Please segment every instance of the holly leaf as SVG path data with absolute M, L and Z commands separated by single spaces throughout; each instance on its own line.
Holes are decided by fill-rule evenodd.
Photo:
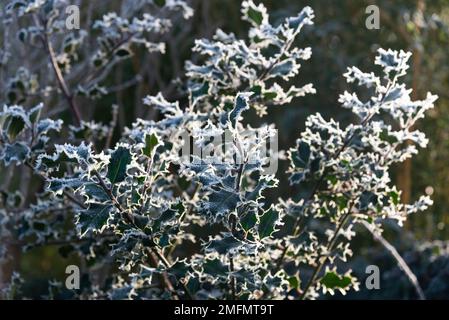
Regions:
M 154 3 L 160 7 L 162 7 L 166 4 L 166 0 L 154 0 Z
M 230 212 L 235 210 L 240 200 L 241 200 L 239 194 L 233 190 L 229 190 L 221 188 L 218 190 L 213 192 L 209 195 L 208 200 L 204 205 L 206 213 L 210 215 L 214 220 L 216 220 L 224 216 Z
M 15 139 L 22 131 L 25 127 L 25 123 L 26 124 L 23 118 L 21 117 L 16 116 L 12 116 L 10 119 L 10 121 L 8 127 L 8 135 L 10 139 Z
M 145 137 L 145 146 L 142 150 L 143 154 L 150 158 L 152 158 L 153 153 L 154 149 L 155 151 L 159 145 L 161 145 L 160 141 L 158 137 L 155 133 L 151 133 L 153 134 L 147 134 Z
M 343 275 L 337 274 L 336 268 L 332 269 L 326 267 L 324 276 L 320 279 L 320 283 L 323 287 L 324 293 L 329 292 L 332 296 L 335 290 L 339 291 L 344 295 L 353 285 L 357 290 L 358 284 L 355 278 L 350 275 L 350 271 Z
M 131 161 L 131 156 L 130 152 L 127 148 L 123 147 L 119 147 L 112 153 L 109 165 L 108 166 L 108 171 L 107 176 L 111 183 L 114 184 L 120 182 L 124 180 L 126 176 L 126 170 Z
M 271 236 L 274 232 L 278 230 L 276 227 L 281 224 L 280 219 L 280 213 L 273 207 L 275 206 L 271 206 L 261 217 L 260 215 L 260 219 L 258 227 L 258 231 L 260 239 L 262 239 Z
M 233 110 L 229 113 L 229 120 L 234 128 L 236 124 L 243 111 L 248 110 L 249 108 L 248 99 L 251 94 L 252 96 L 252 93 L 244 93 L 240 92 L 235 99 L 234 106 Z
M 114 206 L 110 204 L 105 205 L 103 204 L 92 203 L 88 209 L 81 211 L 78 215 L 76 222 L 80 231 L 81 236 L 84 236 L 88 231 L 92 231 L 101 233 L 106 226 L 111 214 L 111 210 Z
M 78 178 L 54 178 L 50 180 L 49 179 L 49 183 L 48 187 L 50 190 L 56 194 L 62 194 L 63 191 L 68 188 L 74 189 L 78 188 L 83 185 L 85 181 Z
M 266 7 L 262 4 L 259 4 L 257 7 L 252 0 L 250 1 L 245 1 L 242 3 L 242 7 L 243 19 L 249 22 L 255 27 L 259 27 L 260 25 L 268 23 L 268 16 Z
M 97 184 L 95 183 L 88 183 L 84 185 L 84 190 L 87 196 L 101 202 L 107 201 L 110 199 L 109 196 L 104 189 Z
M 247 232 L 255 226 L 257 222 L 257 216 L 254 210 L 250 210 L 244 214 L 240 219 L 240 224 L 243 229 Z
M 12 144 L 5 144 L 5 146 L 0 155 L 0 159 L 4 161 L 5 165 L 9 165 L 12 162 L 16 162 L 17 166 L 18 165 L 22 163 L 28 158 L 30 154 L 30 150 L 27 145 L 21 142 L 16 142 Z
M 222 233 L 222 234 L 209 242 L 206 248 L 206 252 L 216 252 L 219 254 L 234 254 L 241 250 L 245 250 L 247 244 L 236 238 L 229 233 Z

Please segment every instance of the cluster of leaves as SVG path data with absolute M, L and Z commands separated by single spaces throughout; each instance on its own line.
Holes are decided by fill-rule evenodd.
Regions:
M 427 209 L 433 203 L 427 196 L 423 196 L 414 204 L 400 204 L 400 193 L 391 183 L 389 169 L 394 163 L 401 162 L 417 153 L 416 145 L 424 148 L 428 142 L 423 133 L 413 129 L 414 122 L 423 117 L 426 110 L 432 108 L 436 97 L 429 93 L 424 101 L 412 101 L 410 97 L 411 90 L 406 89 L 405 85 L 398 82 L 399 77 L 406 75 L 410 53 L 379 49 L 375 63 L 382 68 L 383 77 L 379 78 L 373 73 L 365 73 L 355 67 L 349 68 L 345 76 L 348 82 L 371 88 L 372 96 L 365 101 L 361 101 L 356 93 L 346 92 L 339 97 L 343 107 L 348 108 L 360 119 L 360 123 L 352 124 L 343 129 L 333 120 L 327 121 L 318 114 L 310 116 L 306 121 L 306 129 L 301 135 L 296 147 L 289 151 L 291 166 L 289 170 L 291 183 L 312 186 L 310 191 L 298 201 L 285 201 L 285 211 L 293 218 L 294 231 L 290 250 L 304 254 L 304 264 L 313 270 L 302 296 L 316 297 L 322 286 L 324 291 L 329 290 L 326 277 L 329 271 L 318 281 L 320 269 L 328 262 L 336 267 L 340 261 L 346 262 L 351 255 L 350 241 L 355 234 L 353 225 L 364 220 L 381 232 L 381 222 L 386 219 L 394 219 L 401 226 L 409 214 Z M 344 291 L 352 287 L 357 288 L 357 283 L 346 280 L 340 274 L 340 281 L 332 281 L 334 287 Z M 381 113 L 387 113 L 391 120 L 391 124 L 384 123 Z M 317 225 L 317 220 L 322 222 Z
M 196 42 L 194 49 L 200 56 L 197 63 L 186 62 L 188 105 L 167 101 L 162 94 L 147 97 L 144 103 L 161 111 L 160 121 L 137 119 L 130 128 L 126 128 L 115 146 L 101 150 L 87 141 L 48 145 L 50 130 L 60 131 L 61 121 L 39 120 L 40 106 L 27 111 L 17 106 L 5 106 L 2 115 L 1 159 L 5 165 L 25 164 L 47 181 L 45 190 L 29 208 L 22 210 L 10 200 L 1 212 L 2 229 L 16 233 L 26 249 L 38 245 L 61 244 L 60 251 L 64 254 L 75 253 L 88 262 L 86 273 L 95 267 L 105 270 L 106 280 L 73 291 L 74 298 L 147 299 L 241 299 L 318 298 L 321 293 L 347 292 L 359 286 L 351 271 L 340 268 L 352 254 L 349 242 L 355 234 L 352 226 L 364 220 L 381 230 L 382 220 L 393 219 L 401 224 L 408 214 L 426 209 L 432 202 L 425 196 L 413 204 L 400 204 L 400 191 L 390 184 L 389 167 L 418 152 L 413 143 L 423 148 L 427 142 L 423 134 L 413 130 L 413 125 L 432 106 L 436 97 L 429 94 L 425 101 L 411 101 L 409 91 L 397 80 L 406 73 L 409 53 L 379 50 L 375 63 L 382 68 L 383 78 L 351 68 L 345 75 L 349 83 L 356 82 L 371 89 L 372 96 L 364 103 L 356 95 L 345 92 L 339 99 L 343 106 L 351 110 L 361 120 L 342 129 L 336 121 L 323 119 L 319 114 L 310 116 L 296 146 L 288 152 L 290 181 L 305 190 L 296 198 L 268 204 L 265 197 L 268 190 L 277 187 L 278 181 L 266 167 L 282 156 L 275 150 L 266 151 L 277 132 L 272 124 L 254 128 L 243 122 L 245 112 L 252 108 L 263 116 L 271 105 L 284 105 L 294 98 L 316 92 L 311 85 L 285 90 L 278 84 L 296 76 L 300 68 L 299 61 L 310 59 L 311 48 L 299 49 L 293 45 L 302 28 L 313 23 L 314 13 L 309 7 L 276 26 L 270 24 L 266 8 L 250 0 L 242 2 L 242 15 L 251 25 L 246 42 L 219 29 L 212 40 L 203 39 Z M 111 13 L 95 24 L 112 43 L 120 42 L 125 32 L 140 35 L 133 41 L 142 42 L 143 31 L 162 30 L 166 23 L 149 16 L 129 22 Z M 95 56 L 100 58 L 109 54 L 111 48 L 106 45 Z M 122 58 L 129 55 L 128 48 L 121 45 L 117 48 Z M 391 124 L 386 123 L 377 116 L 382 113 L 390 114 Z M 72 139 L 84 128 L 70 127 Z M 210 143 L 212 138 L 224 135 L 225 139 L 218 144 Z M 52 296 L 62 287 L 56 283 L 51 283 Z M 190 152 L 190 139 L 202 153 Z M 166 4 L 181 5 L 181 1 L 167 1 Z M 66 227 L 72 220 L 74 227 Z M 155 47 L 145 42 L 147 48 Z
M 172 26 L 169 13 L 175 11 L 181 11 L 183 17 L 188 20 L 194 12 L 184 1 L 173 0 L 169 1 L 155 1 L 149 0 L 144 3 L 154 10 L 157 14 L 168 18 L 159 18 L 154 14 L 137 12 L 133 18 L 125 18 L 114 12 L 109 12 L 93 22 L 88 31 L 81 28 L 66 29 L 70 19 L 75 19 L 68 14 L 79 14 L 79 6 L 77 11 L 67 10 L 69 3 L 65 0 L 53 0 L 35 1 L 13 0 L 6 4 L 2 16 L 4 28 L 14 30 L 11 26 L 13 22 L 19 22 L 20 28 L 17 32 L 17 37 L 23 44 L 40 49 L 49 57 L 49 75 L 56 69 L 55 80 L 50 82 L 46 85 L 45 81 L 37 82 L 37 75 L 23 67 L 18 70 L 16 76 L 9 81 L 6 94 L 6 99 L 9 104 L 24 103 L 27 98 L 40 97 L 46 97 L 58 88 L 66 98 L 72 100 L 71 107 L 77 127 L 83 123 L 79 106 L 74 101 L 76 97 L 86 97 L 90 99 L 97 99 L 106 95 L 109 91 L 104 82 L 114 69 L 116 65 L 130 59 L 142 46 L 147 52 L 165 53 L 165 43 L 154 41 L 160 36 L 169 31 Z M 2 65 L 7 65 L 9 60 L 13 60 L 14 51 L 4 51 Z M 48 76 L 47 81 L 53 78 Z

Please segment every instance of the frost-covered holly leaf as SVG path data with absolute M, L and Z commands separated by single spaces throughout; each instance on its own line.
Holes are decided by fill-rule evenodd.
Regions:
M 291 149 L 290 154 L 290 155 L 292 162 L 295 166 L 295 167 L 304 169 L 308 166 L 310 158 L 311 152 L 309 144 L 303 141 L 300 141 L 296 149 Z
M 112 288 L 110 292 L 108 294 L 108 298 L 112 300 L 130 300 L 135 293 L 133 291 L 133 287 L 130 285 L 124 285 L 126 286 Z
M 25 127 L 25 122 L 22 117 L 12 116 L 9 121 L 8 127 L 7 131 L 10 139 L 15 139 L 17 135 L 19 135 Z
M 260 239 L 262 239 L 271 236 L 274 232 L 278 230 L 277 226 L 281 225 L 281 221 L 280 212 L 273 206 L 272 206 L 267 210 L 259 217 L 258 232 Z
M 406 74 L 406 71 L 409 67 L 407 62 L 411 56 L 411 52 L 404 52 L 403 50 L 397 51 L 389 49 L 387 50 L 380 48 L 377 55 L 375 60 L 375 64 L 380 65 L 384 70 L 384 72 L 388 77 L 390 73 L 394 72 L 396 76 L 402 76 Z
M 101 233 L 107 225 L 108 220 L 111 216 L 111 212 L 113 208 L 113 204 L 105 204 L 91 203 L 88 209 L 80 211 L 77 217 L 76 223 L 82 237 L 89 231 L 92 231 Z
M 215 258 L 213 259 L 206 259 L 204 263 L 202 264 L 203 272 L 209 275 L 211 275 L 220 279 L 225 280 L 228 278 L 228 273 L 229 269 L 219 258 Z
M 299 31 L 304 25 L 309 25 L 313 24 L 314 13 L 312 9 L 312 8 L 307 6 L 303 8 L 301 12 L 295 17 L 288 18 L 287 21 L 288 27 L 294 29 L 295 31 Z
M 368 191 L 364 191 L 361 195 L 359 199 L 359 203 L 358 206 L 360 210 L 364 210 L 368 209 L 371 205 L 375 205 L 377 203 L 378 197 L 375 193 Z
M 340 291 L 344 296 L 347 291 L 353 287 L 358 291 L 358 283 L 356 279 L 352 276 L 350 271 L 343 275 L 339 274 L 336 270 L 336 268 L 331 269 L 327 267 L 324 275 L 319 281 L 323 288 L 324 293 L 328 292 L 333 295 L 335 290 Z
M 206 247 L 206 251 L 212 252 L 216 252 L 220 254 L 227 254 L 235 251 L 242 243 L 242 242 L 231 235 L 229 234 L 223 234 L 223 236 L 210 241 L 208 245 Z
M 27 160 L 30 154 L 30 150 L 28 146 L 25 144 L 21 142 L 16 142 L 12 144 L 5 144 L 4 148 L 0 152 L 0 159 L 4 161 L 5 165 L 8 165 L 12 162 L 16 162 L 17 166 L 21 164 Z
M 189 89 L 191 98 L 191 101 L 192 105 L 195 105 L 197 101 L 206 96 L 209 94 L 210 85 L 206 81 L 206 83 L 195 84 Z
M 44 119 L 37 122 L 37 133 L 41 135 L 46 134 L 50 131 L 55 130 L 53 131 L 58 131 L 61 129 L 63 122 L 62 120 L 58 120 Z
M 291 163 L 291 174 L 289 180 L 291 184 L 298 184 L 306 178 L 306 175 L 309 170 L 313 173 L 319 170 L 320 166 L 320 158 L 312 159 L 311 154 L 311 149 L 310 144 L 302 140 L 298 140 L 296 148 L 289 149 L 288 155 Z
M 147 134 L 145 137 L 145 146 L 142 150 L 143 154 L 150 158 L 151 158 L 153 154 L 153 150 L 155 150 L 160 144 L 161 146 L 160 138 L 159 140 L 158 136 L 154 133 L 150 134 Z
M 178 226 L 178 220 L 185 212 L 185 208 L 184 204 L 180 201 L 172 203 L 166 208 L 161 212 L 152 217 L 153 221 L 151 227 L 153 233 L 167 232 L 169 230 Z
M 87 182 L 79 178 L 53 178 L 49 180 L 48 188 L 56 194 L 62 194 L 63 191 L 68 188 L 75 189 L 80 187 Z
M 131 162 L 131 154 L 128 148 L 123 147 L 119 147 L 112 153 L 108 167 L 108 171 L 107 176 L 111 183 L 114 184 L 118 182 L 122 182 L 126 177 L 126 171 L 127 167 Z
M 199 176 L 198 174 L 198 178 L 199 182 L 204 186 L 202 187 L 208 187 L 214 185 L 218 185 L 220 182 L 220 180 L 214 172 L 203 171 Z
M 216 252 L 223 255 L 228 254 L 233 255 L 240 251 L 247 252 L 245 253 L 250 254 L 255 249 L 255 245 L 244 242 L 236 238 L 230 233 L 223 232 L 218 236 L 214 239 L 209 241 L 205 248 L 206 252 Z
M 77 146 L 68 144 L 60 145 L 55 145 L 56 151 L 51 155 L 45 154 L 39 155 L 36 165 L 36 170 L 43 170 L 48 172 L 52 172 L 56 168 L 58 168 L 61 164 L 66 162 L 71 163 L 78 164 L 84 167 L 86 166 L 91 158 L 92 152 L 91 145 L 85 145 L 84 142 Z
M 248 110 L 249 108 L 248 100 L 252 93 L 238 93 L 235 99 L 234 106 L 233 110 L 229 113 L 229 120 L 231 123 L 234 128 L 239 118 L 243 111 Z
M 85 184 L 84 185 L 84 191 L 86 195 L 89 199 L 95 201 L 102 202 L 110 200 L 109 196 L 103 188 L 96 183 L 87 183 Z
M 166 0 L 153 0 L 154 3 L 160 7 L 162 7 L 166 4 Z
M 247 192 L 246 197 L 247 200 L 253 200 L 257 201 L 261 199 L 263 197 L 262 194 L 266 189 L 276 187 L 278 183 L 278 181 L 274 176 L 270 175 L 271 176 L 264 176 L 260 177 L 255 188 L 251 192 Z
M 263 280 L 263 282 L 266 288 L 269 292 L 280 288 L 283 286 L 286 286 L 288 282 L 282 277 L 281 277 L 279 273 L 274 275 L 273 275 L 270 273 L 268 273 L 266 277 Z
M 273 77 L 281 77 L 285 79 L 286 80 L 291 77 L 297 74 L 300 66 L 294 59 L 287 59 L 277 64 L 271 69 L 269 74 Z
M 248 210 L 247 212 L 243 214 L 240 218 L 240 224 L 244 231 L 245 230 L 247 232 L 255 226 L 258 220 L 257 214 L 256 214 L 255 210 Z
M 180 110 L 179 103 L 177 102 L 170 102 L 166 100 L 162 94 L 163 93 L 159 93 L 155 96 L 149 96 L 145 97 L 144 102 L 146 105 L 155 107 L 165 114 L 176 115 L 181 115 L 182 111 Z
M 266 7 L 262 4 L 259 4 L 257 7 L 252 0 L 248 0 L 250 1 L 243 1 L 242 4 L 242 9 L 243 19 L 251 23 L 253 26 L 258 27 L 262 25 L 263 24 L 267 24 L 268 22 L 268 16 Z
M 218 220 L 225 216 L 230 212 L 234 211 L 241 200 L 239 193 L 232 189 L 227 189 L 219 188 L 218 190 L 214 190 L 210 195 L 209 193 L 208 200 L 203 204 L 204 212 L 214 220 Z
M 44 106 L 43 103 L 41 103 L 29 110 L 28 114 L 30 122 L 33 124 L 37 122 L 40 118 L 43 107 Z
M 29 128 L 31 127 L 31 122 L 30 124 L 29 116 L 25 110 L 20 106 L 10 106 L 4 105 L 3 109 L 0 113 L 0 122 L 1 128 L 8 136 L 10 140 L 14 140 L 26 127 Z

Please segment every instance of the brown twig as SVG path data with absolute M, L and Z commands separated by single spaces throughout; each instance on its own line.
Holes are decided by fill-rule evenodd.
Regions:
M 337 241 L 340 231 L 350 218 L 353 205 L 351 205 L 348 210 L 343 216 L 340 223 L 338 224 L 333 236 L 326 247 L 326 252 L 327 250 L 328 255 L 324 256 L 321 262 L 319 261 L 321 257 L 318 258 L 318 264 L 315 268 L 311 277 L 307 283 L 300 297 L 302 301 L 306 296 L 310 288 L 314 283 L 319 273 L 328 261 L 329 255 L 332 251 Z
M 75 125 L 79 126 L 81 124 L 82 118 L 78 107 L 76 103 L 72 94 L 71 94 L 67 84 L 64 78 L 61 70 L 58 65 L 56 58 L 56 55 L 48 35 L 48 29 L 47 24 L 44 20 L 43 24 L 44 26 L 44 32 L 43 44 L 49 56 L 50 62 L 55 73 L 57 81 L 62 92 L 69 105 L 70 108 L 74 116 L 74 121 Z M 40 27 L 37 17 L 36 19 L 35 19 Z
M 155 246 L 150 248 L 151 252 L 155 254 L 165 267 L 168 268 L 170 267 L 170 263 L 168 261 L 159 249 Z M 182 282 L 180 280 L 179 284 L 180 283 L 188 300 L 194 300 L 193 297 L 190 292 L 186 285 Z M 170 284 L 172 283 L 168 280 L 170 283 Z

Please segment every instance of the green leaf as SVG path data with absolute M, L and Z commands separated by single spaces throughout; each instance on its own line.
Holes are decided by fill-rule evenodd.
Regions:
M 262 11 L 257 10 L 255 6 L 249 6 L 247 10 L 246 14 L 249 19 L 255 23 L 255 25 L 260 26 L 262 23 L 264 19 L 264 15 Z
M 296 17 L 292 17 L 287 19 L 288 27 L 297 30 L 303 26 L 305 24 L 310 24 L 314 16 L 313 11 L 310 7 L 305 7 Z
M 168 234 L 166 233 L 164 233 L 159 239 L 158 243 L 159 247 L 164 248 L 170 245 L 171 244 L 170 242 L 170 238 Z
M 290 75 L 296 65 L 295 61 L 292 59 L 287 59 L 281 62 L 280 62 L 273 67 L 270 72 L 270 75 L 285 77 Z
M 163 7 L 166 3 L 166 0 L 153 0 L 155 4 L 159 6 L 159 7 Z
M 262 239 L 271 236 L 276 230 L 277 232 L 276 226 L 280 224 L 280 215 L 278 211 L 272 206 L 266 211 L 264 213 L 260 218 L 259 226 L 258 227 L 258 231 L 260 239 Z
M 222 217 L 230 212 L 235 210 L 240 200 L 239 194 L 233 191 L 224 189 L 220 189 L 210 194 L 206 207 L 206 211 L 215 219 Z
M 265 99 L 270 100 L 272 100 L 276 98 L 278 94 L 276 92 L 272 91 L 265 91 L 263 95 Z
M 57 194 L 62 194 L 63 191 L 67 188 L 75 189 L 80 187 L 81 186 L 86 182 L 82 180 L 77 178 L 54 178 L 49 181 L 49 185 L 48 187 L 49 189 Z
M 10 119 L 10 121 L 8 127 L 8 135 L 10 139 L 15 139 L 22 131 L 25 127 L 26 124 L 23 118 L 18 116 L 12 116 Z
M 385 141 L 391 144 L 398 142 L 397 138 L 388 134 L 388 130 L 386 129 L 385 129 L 380 132 L 379 137 L 382 141 Z
M 76 222 L 80 230 L 81 236 L 84 236 L 89 230 L 97 232 L 101 232 L 107 224 L 108 219 L 110 218 L 111 210 L 114 206 L 110 205 L 98 204 L 94 203 L 89 206 L 89 208 L 80 212 L 78 216 L 77 222 Z
M 130 164 L 131 160 L 131 156 L 130 152 L 127 148 L 123 147 L 119 147 L 112 153 L 109 165 L 108 166 L 108 171 L 107 176 L 112 184 L 123 181 L 126 176 L 126 167 Z
M 298 289 L 300 286 L 300 281 L 298 277 L 297 276 L 293 276 L 287 279 L 291 288 L 296 289 Z
M 160 144 L 161 146 L 161 144 L 157 135 L 153 133 L 149 135 L 147 134 L 145 137 L 145 146 L 142 150 L 143 154 L 150 158 L 152 158 L 153 152 Z
M 30 150 L 27 145 L 21 142 L 16 142 L 13 144 L 5 144 L 5 146 L 3 150 L 0 155 L 0 159 L 4 161 L 6 165 L 10 165 L 9 164 L 14 161 L 18 164 L 22 163 L 28 158 L 30 154 Z
M 347 289 L 352 283 L 352 279 L 350 276 L 342 275 L 337 274 L 336 271 L 327 271 L 325 275 L 320 279 L 320 283 L 326 287 L 328 289 Z
M 252 210 L 251 210 L 247 212 L 240 218 L 240 224 L 245 231 L 246 232 L 247 232 L 255 226 L 257 222 L 257 217 L 256 213 Z
M 238 93 L 237 97 L 235 99 L 234 106 L 233 110 L 229 113 L 229 120 L 234 127 L 235 127 L 236 124 L 242 112 L 249 109 L 248 99 L 250 95 L 251 94 L 245 93 Z
M 364 191 L 361 195 L 359 199 L 359 203 L 358 206 L 360 210 L 365 210 L 369 208 L 370 204 L 374 205 L 377 203 L 378 197 L 375 193 L 368 191 Z
M 35 123 L 39 120 L 43 106 L 43 104 L 40 104 L 30 110 L 29 112 L 29 116 L 30 122 L 34 124 Z
M 310 159 L 310 156 L 311 152 L 309 144 L 303 141 L 301 141 L 298 146 L 297 150 L 292 150 L 291 153 L 291 159 L 296 168 L 300 168 L 304 168 L 303 169 L 307 167 Z
M 212 240 L 209 243 L 206 247 L 207 251 L 216 252 L 220 254 L 233 254 L 241 248 L 243 248 L 245 244 L 245 243 L 239 240 L 233 236 L 229 233 L 223 233 L 223 236 Z
M 246 195 L 246 199 L 249 200 L 255 200 L 257 201 L 263 197 L 262 193 L 267 189 L 269 188 L 273 188 L 277 186 L 278 180 L 273 177 L 275 176 L 262 176 L 257 183 L 256 187 L 252 191 L 247 193 Z
M 398 192 L 394 191 L 391 191 L 388 193 L 393 203 L 393 204 L 398 205 L 400 201 L 400 197 Z
M 192 104 L 194 104 L 203 97 L 207 96 L 209 94 L 209 90 L 210 88 L 209 83 L 205 82 L 207 83 L 197 85 L 192 88 L 191 91 L 191 98 Z
M 262 86 L 258 85 L 253 86 L 250 90 L 252 91 L 250 92 L 252 92 L 257 95 L 259 95 L 257 96 L 261 95 L 262 91 Z
M 348 207 L 348 203 L 349 201 L 347 197 L 343 195 L 341 196 L 337 196 L 335 200 L 337 204 L 340 211 L 341 211 L 347 208 Z
M 223 279 L 227 279 L 228 275 L 228 268 L 227 266 L 223 264 L 221 260 L 217 258 L 213 258 L 215 259 L 206 259 L 202 266 L 203 268 L 203 272 L 210 275 Z
M 110 199 L 109 196 L 102 187 L 95 183 L 86 183 L 84 187 L 86 193 L 89 197 L 101 202 L 107 201 Z

